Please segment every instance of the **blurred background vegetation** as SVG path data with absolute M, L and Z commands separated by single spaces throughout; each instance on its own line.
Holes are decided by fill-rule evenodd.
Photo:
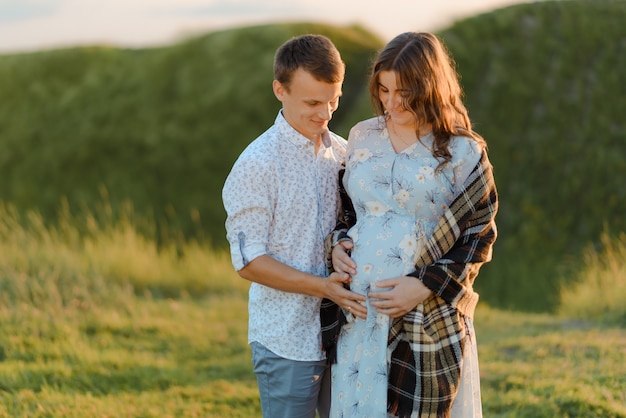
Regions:
M 344 137 L 355 122 L 372 115 L 365 85 L 371 57 L 384 43 L 362 28 L 293 23 L 248 27 L 211 33 L 162 48 L 126 49 L 99 46 L 0 56 L 0 246 L 0 417 L 252 417 L 261 413 L 246 334 L 248 284 L 232 268 L 226 249 L 220 191 L 230 167 L 244 147 L 271 124 L 280 106 L 271 92 L 273 50 L 291 36 L 309 32 L 325 33 L 337 44 L 348 66 L 341 105 L 331 124 Z M 626 0 L 572 0 L 512 6 L 462 21 L 439 33 L 454 54 L 466 93 L 466 101 L 477 130 L 487 139 L 500 193 L 499 236 L 493 262 L 485 266 L 477 283 L 481 296 L 476 323 L 481 361 L 481 391 L 486 417 L 626 417 L 626 214 L 624 117 L 625 99 Z
M 159 248 L 183 259 L 191 241 L 210 245 L 217 249 L 225 248 L 221 188 L 233 162 L 246 145 L 271 124 L 280 106 L 271 91 L 273 53 L 290 36 L 312 32 L 325 34 L 335 42 L 348 66 L 342 100 L 330 127 L 344 137 L 355 122 L 371 115 L 366 81 L 372 56 L 384 43 L 363 28 L 297 23 L 258 26 L 214 32 L 162 48 L 138 49 L 87 47 L 0 56 L 0 197 L 15 223 L 39 222 L 62 229 L 64 220 L 74 216 L 90 218 L 76 234 L 89 234 L 91 221 L 98 224 L 100 207 L 108 208 L 102 218 L 132 216 L 140 231 L 157 238 Z M 619 0 L 570 0 L 517 5 L 464 20 L 439 33 L 456 59 L 469 110 L 477 131 L 488 141 L 501 201 L 498 223 L 500 233 L 492 263 L 484 267 L 476 286 L 486 304 L 501 308 L 535 311 L 555 311 L 562 286 L 574 286 L 585 254 L 601 251 L 626 229 L 626 151 L 624 111 L 626 104 L 626 2 Z M 165 284 L 156 290 L 166 295 L 176 291 L 176 285 Z M 188 292 L 198 291 L 202 284 L 190 282 Z

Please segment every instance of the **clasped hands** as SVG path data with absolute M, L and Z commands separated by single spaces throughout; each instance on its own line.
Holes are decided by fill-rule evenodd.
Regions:
M 370 305 L 380 313 L 394 318 L 403 316 L 412 310 L 433 292 L 425 286 L 422 281 L 410 276 L 400 276 L 376 282 L 376 288 L 387 288 L 379 291 L 372 290 L 367 295 L 370 299 Z M 334 283 L 341 283 L 344 293 L 339 291 L 331 299 L 340 306 L 348 311 L 358 318 L 365 319 L 367 314 L 367 309 L 365 305 L 366 296 L 343 289 L 343 283 L 350 283 L 352 275 L 357 274 L 357 267 L 347 251 L 353 249 L 353 243 L 349 241 L 344 241 L 336 244 L 332 251 L 332 259 L 334 271 L 328 279 Z

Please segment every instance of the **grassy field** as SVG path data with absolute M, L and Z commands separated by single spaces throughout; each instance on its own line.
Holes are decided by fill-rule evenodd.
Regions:
M 189 242 L 157 251 L 155 242 L 138 234 L 130 217 L 104 225 L 89 217 L 79 219 L 68 216 L 54 229 L 44 226 L 37 214 L 21 216 L 9 207 L 0 206 L 0 417 L 260 417 L 259 401 L 247 343 L 247 283 L 232 271 L 227 255 Z M 626 330 L 619 322 L 582 319 L 563 311 L 559 316 L 500 311 L 480 303 L 476 318 L 485 417 L 626 417 Z M 617 241 L 604 256 L 590 256 L 590 268 L 620 263 L 624 272 L 623 242 Z

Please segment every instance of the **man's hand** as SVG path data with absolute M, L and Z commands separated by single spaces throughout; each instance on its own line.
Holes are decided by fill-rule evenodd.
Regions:
M 333 272 L 327 279 L 326 284 L 326 298 L 330 299 L 344 309 L 351 313 L 356 317 L 363 319 L 366 319 L 367 310 L 364 305 L 365 301 L 365 296 L 351 291 L 344 287 L 344 283 L 350 283 L 351 277 L 346 273 Z
M 425 300 L 432 294 L 432 291 L 424 285 L 422 281 L 414 277 L 408 276 L 402 276 L 394 278 L 380 281 L 371 289 L 378 288 L 391 288 L 390 290 L 372 291 L 368 294 L 372 306 L 376 308 L 378 312 L 388 315 L 393 318 L 395 318 L 403 316 Z

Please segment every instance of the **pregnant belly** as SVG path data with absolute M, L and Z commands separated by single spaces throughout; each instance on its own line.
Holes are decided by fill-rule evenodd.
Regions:
M 415 270 L 415 254 L 426 244 L 426 238 L 435 226 L 424 219 L 397 217 L 382 219 L 367 217 L 362 217 L 348 233 L 355 244 L 351 255 L 357 266 L 357 274 L 353 276 L 353 283 L 354 291 L 361 293 L 378 281 L 405 275 Z
M 374 284 L 382 280 L 396 277 L 404 275 L 414 270 L 413 255 L 402 255 L 395 251 L 387 251 L 378 249 L 373 251 L 359 251 L 358 246 L 352 254 L 352 258 L 355 262 L 357 266 L 357 273 L 352 276 L 351 289 L 357 293 L 364 294 L 371 290 L 383 290 L 375 287 Z

